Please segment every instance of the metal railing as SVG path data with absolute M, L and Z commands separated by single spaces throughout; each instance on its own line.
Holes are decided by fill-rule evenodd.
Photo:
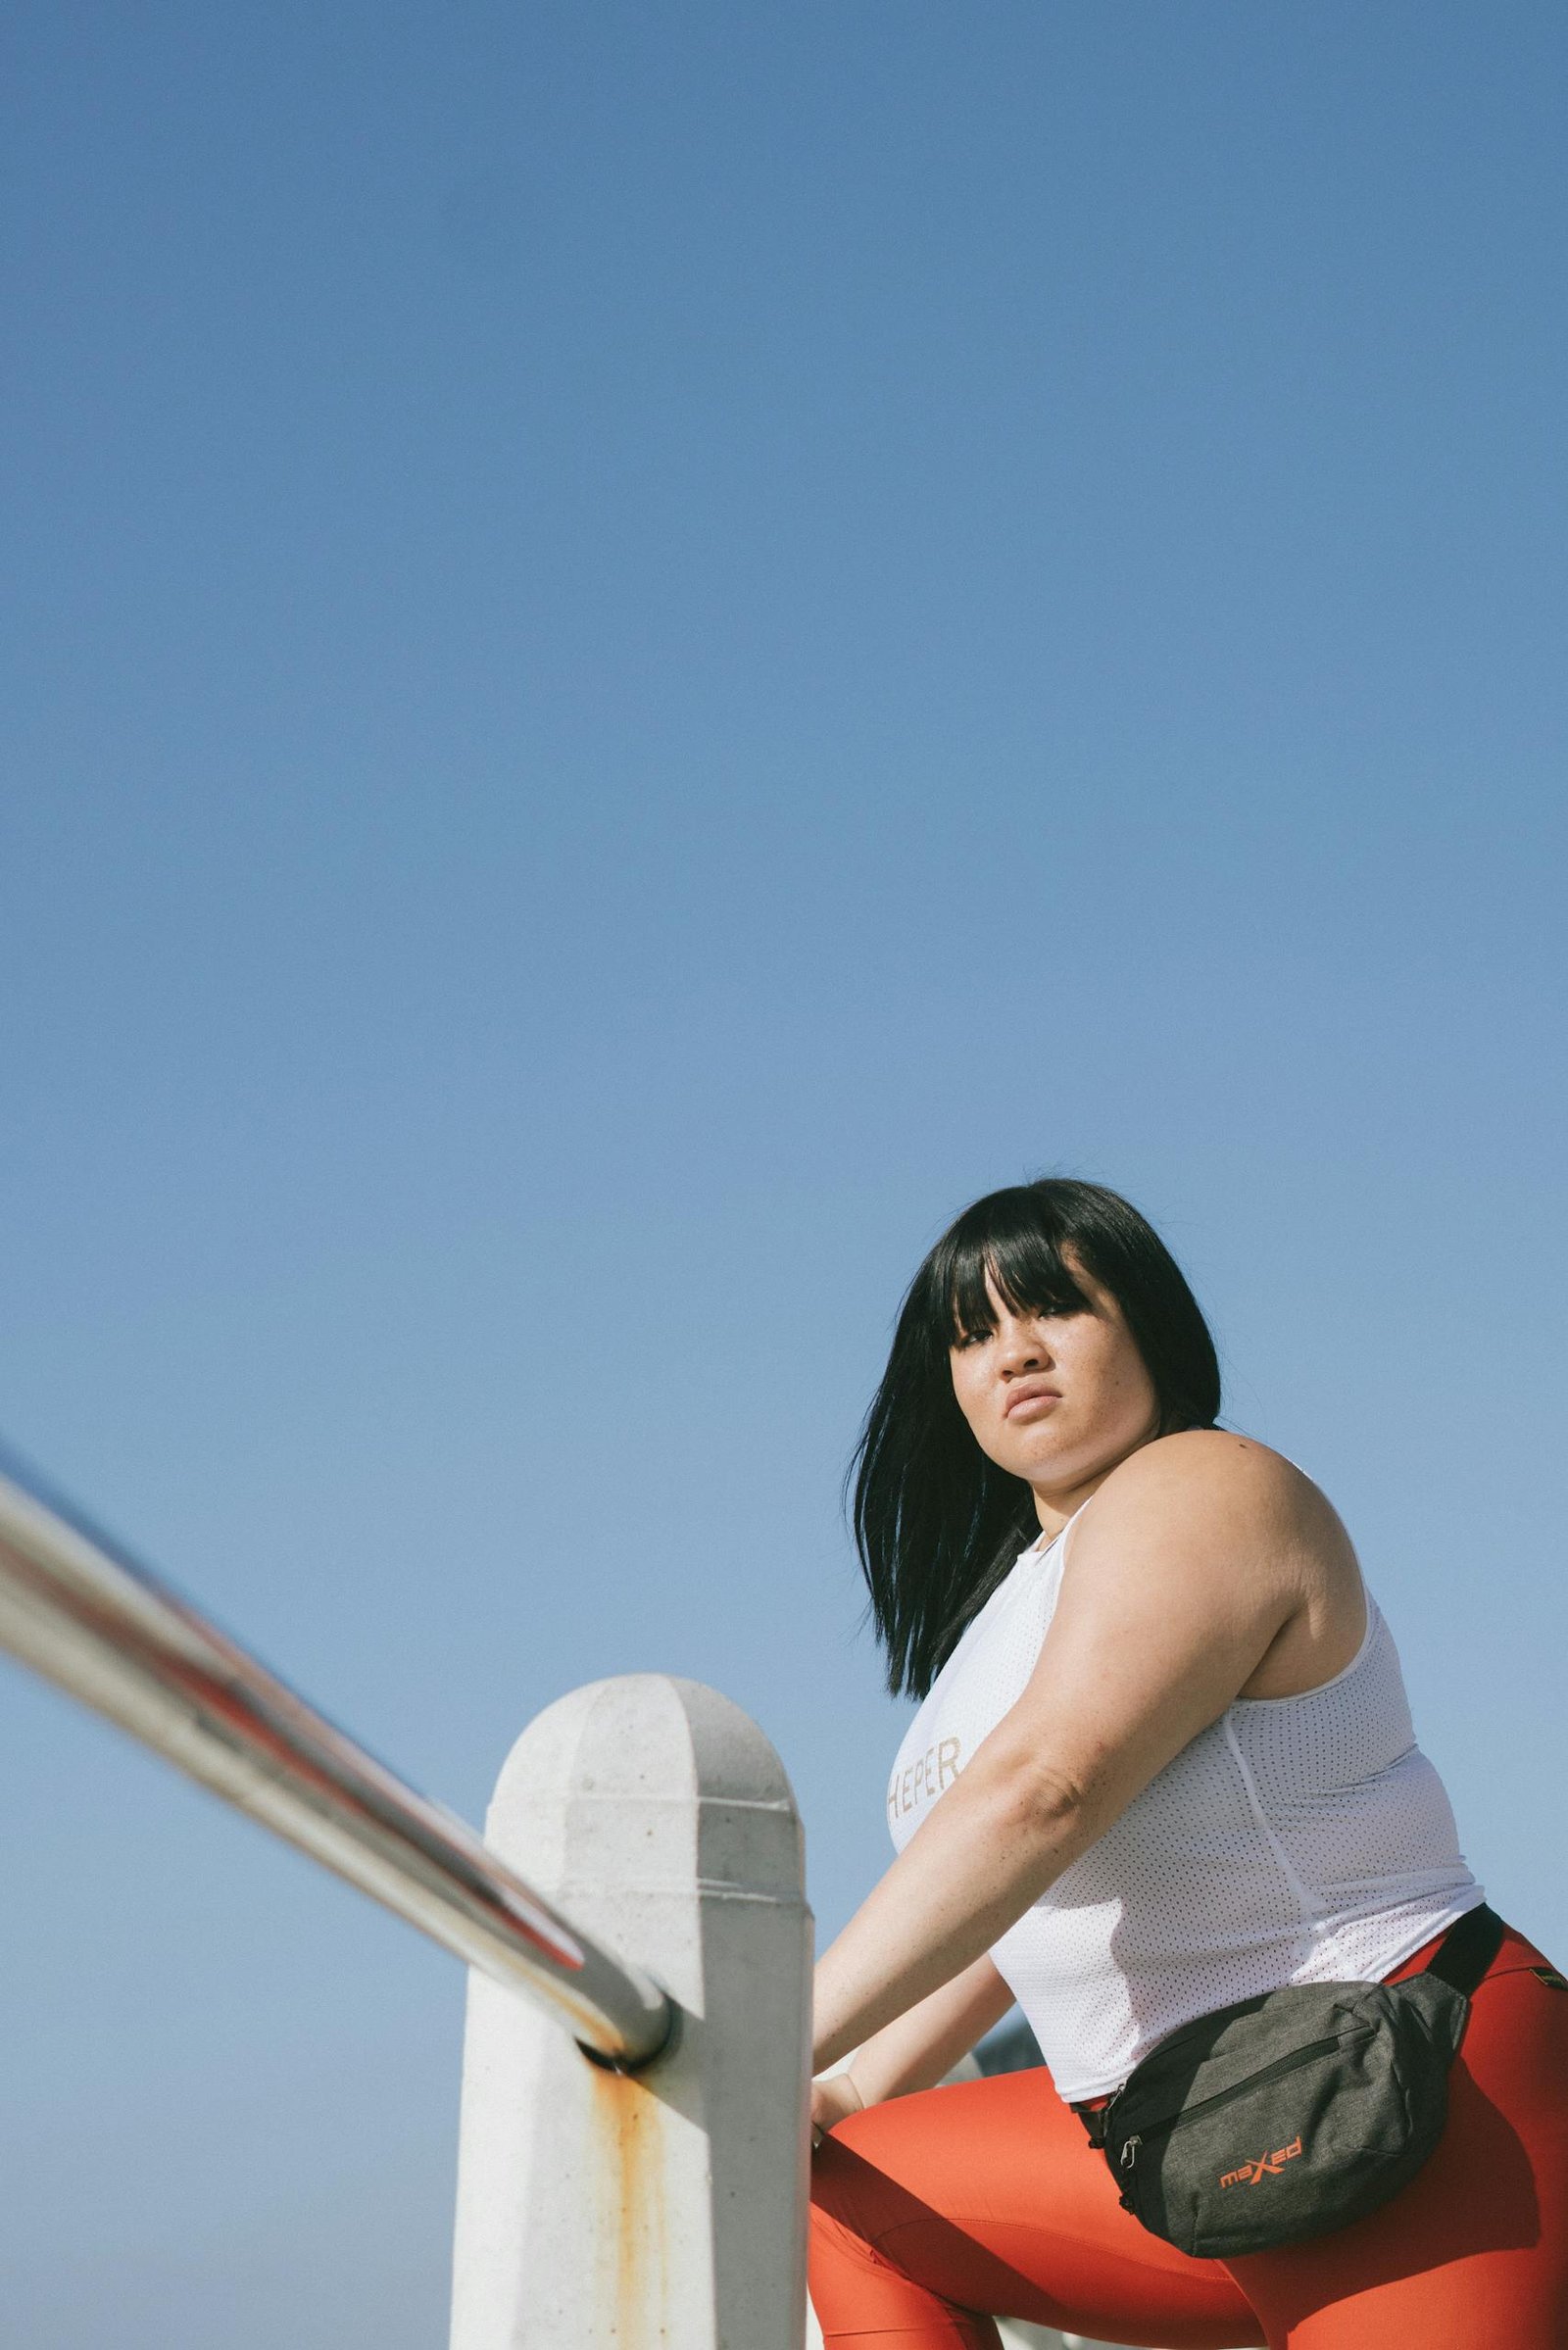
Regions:
M 657 1983 L 575 1926 L 504 1865 L 461 1820 L 413 1790 L 181 1598 L 12 1463 L 0 1477 L 0 1646 L 405 1919 L 467 1963 L 531 1996 L 592 2052 L 623 2069 L 649 2062 L 671 2037 L 674 2005 Z
M 716 1945 L 748 1993 L 728 2017 L 711 1982 L 702 2031 L 675 2043 L 676 2005 L 655 1981 L 558 1911 L 457 1818 L 416 1792 L 36 1479 L 8 1459 L 0 1468 L 0 1646 L 503 1985 L 516 1989 L 591 2052 L 627 2074 L 671 2048 L 653 2081 L 652 2123 L 558 2076 L 544 2099 L 526 2048 L 494 2001 L 469 2008 L 471 2075 L 465 2091 L 466 2177 L 456 2266 L 454 2350 L 492 2350 L 525 2337 L 547 2349 L 614 2343 L 630 2350 L 676 2338 L 707 2350 L 737 2333 L 778 2350 L 801 2343 L 803 2313 L 789 2277 L 802 2263 L 797 2079 L 809 2039 L 799 2027 L 808 2007 L 809 1913 L 778 1884 L 769 1813 L 797 1822 L 780 1767 L 752 1724 L 742 1744 L 712 1719 L 675 1755 L 664 1697 L 682 1686 L 653 1679 L 602 1685 L 662 1757 L 655 1808 L 690 1812 L 690 1899 L 672 1899 L 669 1883 L 629 1891 L 657 1913 L 679 1988 L 681 1963 L 706 1979 L 703 1911 L 732 1905 L 744 1918 L 745 1946 L 730 1924 Z M 541 2181 L 519 2148 L 548 2130 L 551 2180 L 563 2172 L 562 2149 L 586 2115 L 595 2169 L 566 2179 L 564 2203 L 531 2223 L 528 2198 Z M 682 2234 L 699 2241 L 710 2203 L 712 2240 L 734 2238 L 724 2271 L 736 2308 L 719 2308 L 710 2269 L 681 2270 Z M 706 1808 L 727 1822 L 720 1876 L 704 1876 L 697 1815 Z M 1010 2325 L 1000 2329 L 1009 2350 L 1071 2350 L 1077 2338 Z M 524 2257 L 539 2234 L 551 2261 Z M 694 2115 L 703 2126 L 696 2156 L 688 2143 Z M 760 1756 L 779 1774 L 770 1797 Z M 614 2085 L 579 2065 L 582 2081 Z M 612 2309 L 597 2300 L 607 2275 Z

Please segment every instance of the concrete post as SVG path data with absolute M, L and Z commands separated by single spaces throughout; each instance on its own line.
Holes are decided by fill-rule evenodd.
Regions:
M 811 1919 L 804 1899 L 801 1827 L 786 1775 L 766 1738 L 735 1705 L 699 1684 L 642 1674 L 595 1684 L 553 1704 L 524 1731 L 505 1764 L 486 1822 L 487 1842 L 534 1887 L 659 1981 L 683 2011 L 675 2044 L 640 2075 L 622 2077 L 591 2063 L 550 2016 L 488 1978 L 470 1973 L 464 2074 L 451 2350 L 800 2350 L 803 2338 Z

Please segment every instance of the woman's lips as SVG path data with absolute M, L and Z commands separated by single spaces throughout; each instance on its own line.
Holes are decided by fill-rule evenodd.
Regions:
M 1004 1407 L 1004 1416 L 1010 1421 L 1033 1421 L 1045 1417 L 1061 1399 L 1058 1392 L 1042 1387 L 1031 1386 L 1011 1394 Z

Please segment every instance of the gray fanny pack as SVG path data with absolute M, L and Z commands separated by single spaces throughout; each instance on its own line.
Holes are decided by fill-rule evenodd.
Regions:
M 1158 2043 L 1104 2109 L 1080 2109 L 1094 2143 L 1102 2148 L 1125 2206 L 1152 2232 L 1200 2257 L 1229 2258 L 1330 2232 L 1376 2209 L 1410 2181 L 1437 2145 L 1446 2117 L 1448 2072 L 1468 2020 L 1470 1998 L 1501 1945 L 1503 1923 L 1483 1905 L 1449 1929 L 1427 1970 L 1397 1983 L 1348 1983 L 1292 1985 L 1206 2015 Z

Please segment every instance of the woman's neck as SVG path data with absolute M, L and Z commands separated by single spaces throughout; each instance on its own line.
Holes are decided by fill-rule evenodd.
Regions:
M 1091 1474 L 1071 1485 L 1032 1485 L 1034 1503 L 1042 1530 L 1053 1541 L 1124 1460 L 1153 1438 L 1157 1431 L 1143 1438 Z

